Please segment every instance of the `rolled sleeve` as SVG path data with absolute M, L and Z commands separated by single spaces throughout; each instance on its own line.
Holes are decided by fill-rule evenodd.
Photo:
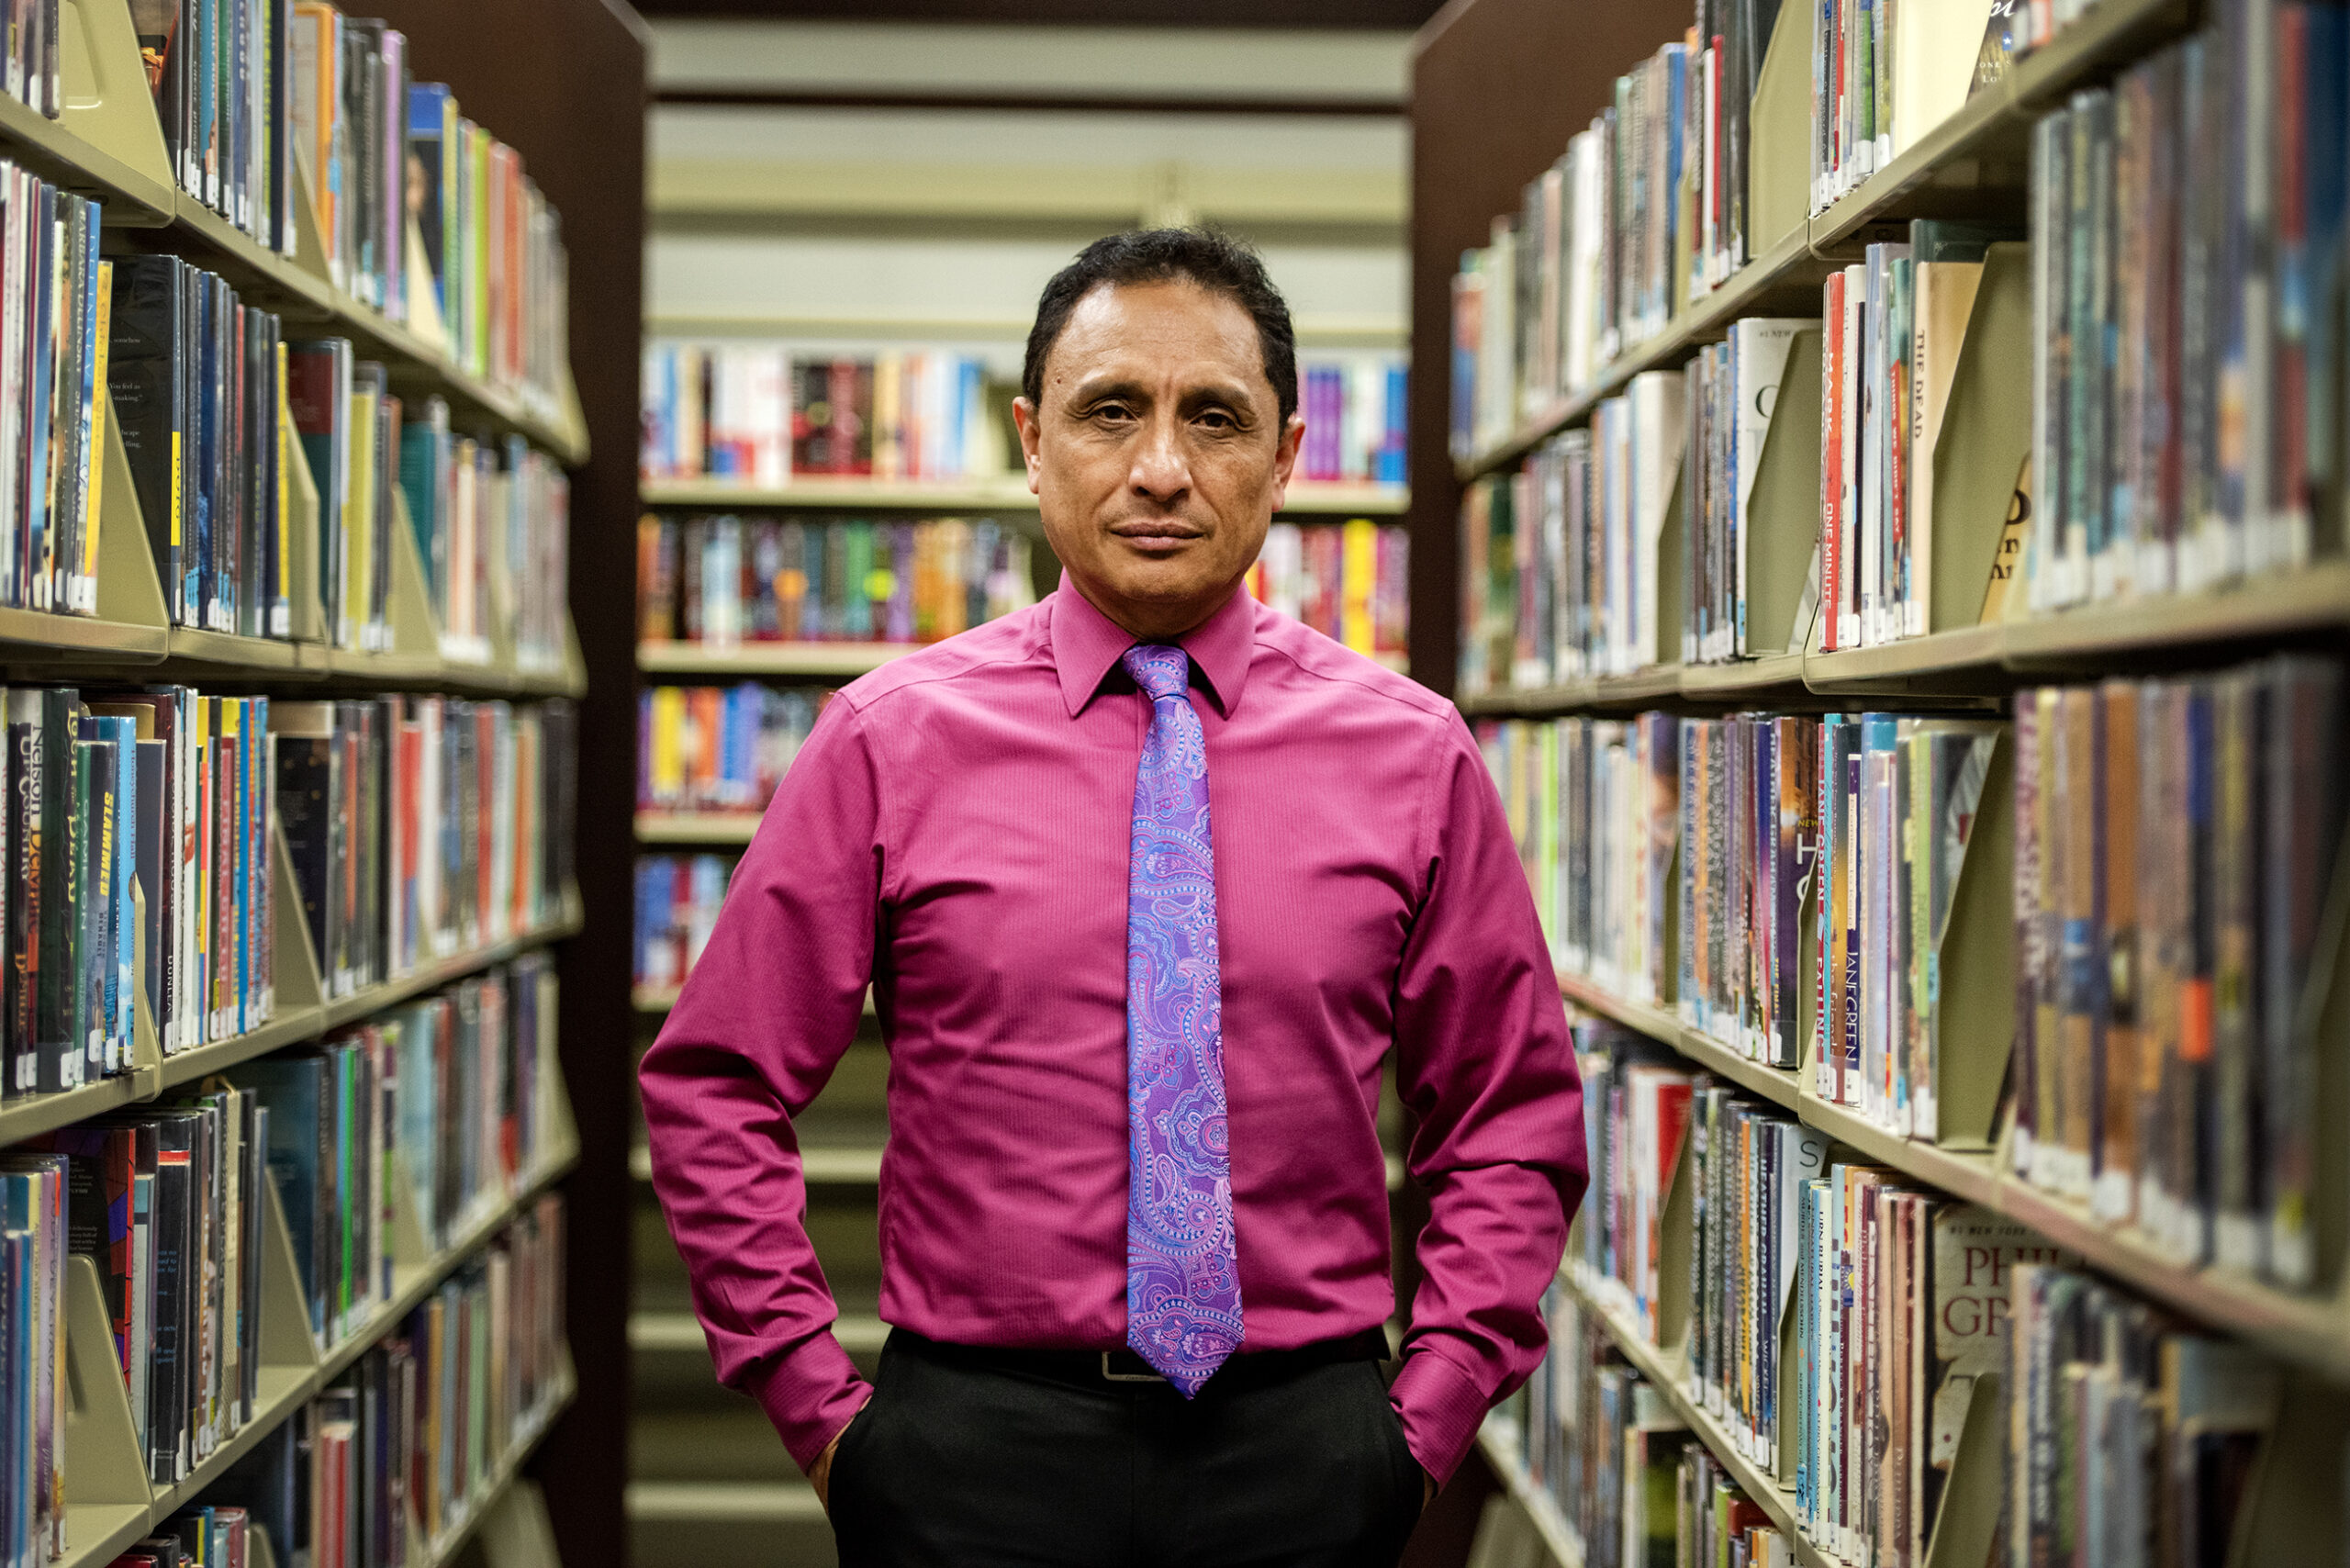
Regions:
M 1587 1184 L 1580 1089 L 1558 983 L 1498 798 L 1467 729 L 1455 715 L 1436 755 L 1423 836 L 1427 881 L 1397 980 L 1398 1087 L 1416 1121 L 1408 1169 L 1429 1194 L 1429 1217 L 1416 1242 L 1421 1276 L 1393 1399 L 1416 1459 L 1440 1484 L 1460 1465 L 1487 1410 L 1526 1381 L 1549 1347 L 1539 1303 L 1557 1274 L 1570 1217 Z
M 881 874 L 880 784 L 860 715 L 846 700 L 828 704 L 776 795 L 733 877 L 711 936 L 639 1072 L 655 1187 L 690 1277 L 693 1298 L 721 1381 L 760 1400 L 797 1463 L 809 1467 L 863 1401 L 866 1390 L 831 1329 L 838 1312 L 806 1229 L 806 1186 L 792 1123 L 823 1086 L 855 1036 L 873 968 Z

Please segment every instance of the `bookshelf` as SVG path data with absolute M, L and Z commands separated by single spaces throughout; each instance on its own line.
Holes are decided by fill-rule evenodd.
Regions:
M 1857 189 L 1774 238 L 1760 237 L 1758 252 L 1724 286 L 1676 314 L 1667 330 L 1611 360 L 1592 387 L 1518 425 L 1506 439 L 1451 465 L 1463 480 L 1510 466 L 1550 435 L 1588 420 L 1601 400 L 1617 394 L 1637 374 L 1682 365 L 1704 344 L 1719 342 L 1737 317 L 1781 313 L 1817 315 L 1819 285 L 1832 265 L 1855 259 L 1871 226 L 1969 207 L 1997 210 L 2000 200 L 2020 212 L 2025 175 L 2025 140 L 2030 122 L 2077 87 L 2110 77 L 2116 68 L 2187 28 L 2192 17 L 2185 0 L 2099 0 L 2051 45 L 2022 59 L 1996 86 L 1976 96 Z M 1798 53 L 1791 59 L 1796 71 L 1807 69 L 1807 60 Z
M 1527 1468 L 1516 1432 L 1504 1421 L 1490 1418 L 1478 1434 L 1478 1450 L 1504 1484 L 1504 1490 L 1532 1525 L 1552 1568 L 1583 1568 L 1585 1554 L 1572 1527 L 1561 1513 L 1555 1498 L 1533 1480 Z
M 222 1477 L 405 1330 L 411 1316 L 446 1288 L 484 1291 L 479 1271 L 593 1161 L 574 1114 L 555 1039 L 581 1032 L 576 1020 L 543 1016 L 544 1124 L 522 1170 L 496 1179 L 432 1245 L 407 1179 L 386 1181 L 388 1279 L 360 1319 L 330 1340 L 315 1335 L 292 1236 L 274 1180 L 244 1193 L 262 1253 L 260 1295 L 242 1304 L 257 1329 L 253 1397 L 242 1425 L 170 1484 L 152 1484 L 96 1270 L 70 1259 L 61 1312 L 70 1374 L 59 1390 L 66 1549 L 33 1562 L 98 1568 L 194 1505 L 214 1500 Z M 289 338 L 346 338 L 413 410 L 431 396 L 445 400 L 456 432 L 494 443 L 514 437 L 579 476 L 582 522 L 599 515 L 589 468 L 628 447 L 633 398 L 584 397 L 566 365 L 552 395 L 492 381 L 457 364 L 444 334 L 394 321 L 333 283 L 311 225 L 289 256 L 266 248 L 178 189 L 126 0 L 62 0 L 62 115 L 51 120 L 13 98 L 0 98 L 0 157 L 99 204 L 106 257 L 169 252 L 227 281 L 242 305 L 279 316 Z M 106 381 L 96 378 L 109 441 L 92 455 L 107 480 L 91 521 L 97 532 L 95 616 L 0 608 L 0 670 L 10 687 L 170 683 L 294 701 L 412 692 L 517 700 L 587 696 L 588 650 L 564 613 L 556 657 L 520 652 L 503 618 L 486 649 L 444 647 L 404 511 L 390 553 L 390 641 L 368 653 L 330 644 L 317 600 L 319 540 L 314 486 L 298 442 L 288 461 L 312 501 L 292 500 L 293 636 L 245 636 L 173 623 Z M 252 876 L 274 892 L 269 927 L 275 1008 L 258 1027 L 166 1051 L 148 1006 L 142 942 L 128 1070 L 58 1092 L 0 1097 L 0 1154 L 101 1114 L 162 1107 L 241 1069 L 528 956 L 532 963 L 589 929 L 581 888 L 549 889 L 542 919 L 413 965 L 348 995 L 328 997 L 282 834 L 255 845 Z M 496 1446 L 441 1518 L 405 1520 L 408 1568 L 442 1568 L 459 1560 L 553 1568 L 556 1557 L 529 1466 L 585 1389 L 558 1327 L 553 1359 L 511 1423 L 480 1434 Z M 393 0 L 391 21 L 424 48 L 409 57 L 418 80 L 431 80 L 429 34 L 472 31 L 420 0 Z M 571 10 L 565 30 L 628 32 L 604 7 L 552 3 L 514 8 Z M 484 92 L 467 102 L 491 129 L 542 135 Z M 576 262 L 597 263 L 596 210 L 573 207 Z M 583 525 L 571 569 L 595 575 L 595 528 Z M 251 1546 L 254 1568 L 283 1561 L 257 1532 Z M 592 1205 L 572 1205 L 573 1223 L 596 1229 Z M 632 228 L 619 241 L 632 270 L 639 259 Z M 609 1163 L 624 1183 L 624 1145 L 612 1145 Z M 625 530 L 634 498 L 611 510 Z M 512 1353 L 520 1356 L 526 1325 L 516 1321 Z M 254 787 L 274 793 L 276 779 L 261 771 Z M 621 79 L 601 74 L 599 101 Z
M 649 845 L 748 846 L 761 820 L 757 813 L 682 812 L 644 812 L 638 813 L 635 831 L 638 842 Z
M 1978 615 L 2030 408 L 2031 288 L 2019 271 L 1998 294 L 1996 253 L 1975 302 L 1962 370 L 2021 402 L 2013 427 L 1957 392 L 1933 458 L 1939 532 L 1947 500 L 1963 521 L 1932 535 L 1932 603 L 1925 633 L 1830 652 L 1816 611 L 1762 627 L 1762 656 L 1700 665 L 1661 655 L 1633 671 L 1513 689 L 1495 653 L 1495 689 L 1458 692 L 1460 709 L 1477 720 L 1858 713 L 2004 720 L 2020 689 L 2199 675 L 2284 651 L 2340 658 L 2350 629 L 2350 567 L 2321 543 L 2313 559 L 2204 588 L 2036 610 L 2026 602 L 2021 567 L 2005 611 Z M 1833 202 L 1770 205 L 1763 193 L 1808 182 L 1809 15 L 1784 8 L 1756 97 L 1751 229 L 1750 260 L 1719 287 L 1678 308 L 1662 331 L 1627 347 L 1571 396 L 1545 401 L 1436 475 L 1428 464 L 1453 430 L 1448 388 L 1431 387 L 1414 409 L 1414 528 L 1416 667 L 1442 690 L 1461 644 L 1461 487 L 1513 472 L 1553 437 L 1586 425 L 1648 373 L 1680 371 L 1751 316 L 1820 317 L 1822 286 L 1872 245 L 1906 241 L 1913 218 L 1987 218 L 2023 228 L 2034 180 L 2034 126 L 2085 91 L 2118 86 L 2145 60 L 2226 11 L 2177 0 L 2100 0 Z M 1942 1141 L 1907 1135 L 1820 1090 L 1807 994 L 1799 1066 L 1776 1068 L 1690 1023 L 1691 1014 L 1616 994 L 1588 974 L 1562 967 L 1558 980 L 1572 1016 L 1612 1024 L 1663 1048 L 1654 1059 L 1698 1072 L 1822 1137 L 1830 1162 L 1880 1166 L 1906 1190 L 1978 1206 L 2121 1301 L 2144 1303 L 2205 1342 L 2255 1350 L 2279 1379 L 2257 1419 L 2259 1470 L 2234 1518 L 2233 1563 L 2340 1551 L 2344 1432 L 2350 1429 L 2350 1215 L 2337 1152 L 2323 1155 L 2311 1210 L 2315 1282 L 2296 1289 L 2257 1265 L 2188 1259 L 2134 1223 L 2019 1169 L 2031 1136 L 2004 1086 L 1973 1137 L 1953 1134 L 1945 1100 Z M 1470 0 L 1421 37 L 1416 70 L 1416 252 L 1423 270 L 1486 241 L 1485 221 L 1518 211 L 1517 194 L 1609 98 L 1608 80 L 1681 35 L 1686 9 L 1624 4 L 1592 22 L 1622 35 L 1622 50 L 1595 64 L 1532 6 L 1507 0 Z M 1561 1284 L 1808 1565 L 1841 1563 L 1797 1506 L 1789 1437 L 1772 1463 L 1712 1411 L 1691 1363 L 1693 1157 L 1686 1140 L 1662 1182 L 1662 1344 L 1571 1260 Z M 2344 929 L 2350 877 L 2320 864 L 2314 877 L 2323 924 L 2295 1010 L 2297 1037 L 2314 1039 L 2316 1117 L 2329 1137 L 2346 1111 Z M 1997 1378 L 1977 1385 L 1928 1563 L 2007 1562 L 2005 1540 L 1992 1540 L 2009 1479 L 1988 1434 L 2010 1418 Z M 1785 451 L 1765 447 L 1747 548 L 1800 561 L 1822 529 L 1817 420 Z M 1938 1061 L 1978 1084 L 2000 1081 L 2017 1020 L 1996 987 L 1939 1019 Z M 2017 868 L 2001 837 L 1968 909 L 1962 892 L 1949 938 L 1980 953 L 2017 942 L 2007 896 Z M 1504 128 L 1460 112 L 1472 91 L 1506 105 L 1547 80 L 1572 102 Z M 1424 356 L 1453 341 L 1449 303 L 1424 280 L 1415 287 L 1415 341 Z M 1699 548 L 1678 486 L 1662 524 L 1661 578 Z M 1524 1482 L 1505 1430 L 1484 1451 L 1513 1493 Z M 1784 501 L 1769 496 L 1775 464 L 1799 471 Z M 2315 526 L 2330 541 L 2343 524 L 2336 498 Z M 1660 588 L 1668 632 L 1687 607 Z M 1797 168 L 1766 169 L 1765 148 L 1783 148 Z M 2041 1037 L 2042 1056 L 2088 1048 Z M 2139 870 L 2140 884 L 2175 869 L 2158 861 Z M 1801 903 L 1806 944 L 1818 912 Z M 2094 1357 L 2059 1350 L 2073 1368 Z
M 1039 504 L 1021 475 L 957 482 L 899 482 L 803 476 L 779 488 L 755 487 L 721 481 L 646 481 L 643 491 L 646 505 L 663 508 L 732 510 L 843 510 L 968 511 L 1034 515 Z M 1392 516 L 1409 510 L 1409 487 L 1400 485 L 1302 482 L 1291 485 L 1279 515 Z
M 919 644 L 795 642 L 755 643 L 722 645 L 677 642 L 638 644 L 637 666 L 643 673 L 705 676 L 731 680 L 763 677 L 846 678 L 870 672 L 895 658 L 920 649 Z
M 2015 688 L 2114 667 L 2152 667 L 2178 657 L 2217 660 L 2241 649 L 2350 628 L 2350 563 L 2328 560 L 2292 573 L 2244 581 L 2220 589 L 2078 609 L 2035 619 L 1971 626 L 1850 651 L 1783 655 L 1717 664 L 1662 664 L 1625 676 L 1602 677 L 1548 688 L 1477 693 L 1459 700 L 1463 711 L 1482 715 L 1525 715 L 1652 707 L 1679 700 L 1693 706 L 1776 703 L 1805 697 L 1897 696 L 1914 689 L 1992 702 Z

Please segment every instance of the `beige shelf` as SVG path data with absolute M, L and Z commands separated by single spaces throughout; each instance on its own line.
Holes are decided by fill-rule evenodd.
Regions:
M 196 1081 L 291 1045 L 319 1036 L 326 1028 L 322 1009 L 311 1006 L 279 1010 L 279 1015 L 253 1030 L 163 1056 L 160 1070 L 160 1085 L 164 1089 Z
M 666 813 L 640 812 L 635 817 L 635 837 L 640 844 L 668 845 L 744 846 L 750 843 L 761 820 L 758 814 L 703 812 Z
M 1283 516 L 1320 514 L 1365 517 L 1399 516 L 1409 510 L 1409 487 L 1391 484 L 1307 482 L 1293 483 L 1287 488 L 1285 503 L 1275 515 Z
M 0 140 L 7 156 L 46 180 L 104 202 L 103 226 L 106 229 L 161 227 L 171 219 L 175 194 L 172 187 L 78 134 L 72 127 L 78 115 L 51 120 L 16 98 L 0 95 Z
M 1797 1100 L 1796 1074 L 1748 1058 L 1739 1051 L 1682 1023 L 1673 1014 L 1663 1009 L 1615 997 L 1588 980 L 1561 969 L 1557 980 L 1563 996 L 1580 1007 L 1606 1017 L 1669 1046 L 1703 1067 L 1781 1106 L 1795 1110 Z
M 1679 695 L 1693 700 L 1738 701 L 1803 690 L 1806 660 L 1801 654 L 1779 654 L 1741 660 L 1679 666 Z
M 1877 689 L 1902 689 L 1908 682 L 1943 678 L 1961 672 L 1990 671 L 1987 684 L 1998 688 L 2007 684 L 1998 677 L 2006 644 L 2006 626 L 1986 624 L 1870 646 L 1805 655 L 1804 680 L 1813 690 L 1824 692 Z
M 954 481 L 882 480 L 800 475 L 780 487 L 761 487 L 722 479 L 642 481 L 639 495 L 647 507 L 745 510 L 856 508 L 1035 512 L 1039 505 L 1022 475 L 1009 474 Z
M 871 1186 L 878 1182 L 882 1155 L 880 1148 L 801 1147 L 802 1180 L 810 1185 Z M 630 1168 L 633 1180 L 649 1182 L 652 1174 L 650 1150 L 641 1142 L 631 1148 Z
M 838 510 L 842 509 L 957 510 L 1035 513 L 1039 504 L 1022 474 L 1011 474 L 954 481 L 897 481 L 801 476 L 780 487 L 755 487 L 721 479 L 643 481 L 640 496 L 648 507 L 734 510 Z M 1396 485 L 1302 482 L 1291 485 L 1281 514 L 1400 515 L 1409 508 L 1409 487 Z
M 631 1522 L 642 1524 L 733 1523 L 738 1524 L 822 1523 L 826 1517 L 811 1488 L 803 1482 L 767 1483 L 712 1483 L 632 1481 L 627 1487 L 624 1505 Z
M 278 672 L 301 668 L 301 651 L 295 642 L 218 633 L 196 628 L 174 626 L 168 629 L 166 656 L 172 660 L 235 669 Z
M 77 663 L 150 664 L 162 660 L 168 652 L 168 634 L 163 628 L 19 609 L 0 609 L 0 663 L 38 662 L 63 655 Z M 0 103 L 13 102 L 0 96 Z
M 728 645 L 674 642 L 638 644 L 637 663 L 640 671 L 650 674 L 686 674 L 719 677 L 850 677 L 867 673 L 895 658 L 918 651 L 927 644 L 848 642 L 756 642 Z
M 294 1044 L 310 1040 L 411 997 L 507 959 L 525 950 L 576 934 L 582 923 L 576 907 L 554 923 L 487 947 L 440 960 L 409 976 L 320 1006 L 281 1007 L 278 1015 L 255 1030 L 162 1056 L 160 1062 L 60 1093 L 17 1097 L 0 1102 L 0 1148 L 110 1111 L 154 1098 L 168 1089 L 202 1079 Z
M 1502 689 L 1460 697 L 1457 701 L 1464 712 L 1478 715 L 1521 715 L 1648 704 L 1678 696 L 1681 683 L 1681 666 L 1658 666 L 1629 675 L 1583 678 L 1542 688 Z
M 294 667 L 306 678 L 328 679 L 342 689 L 375 690 L 392 689 L 427 690 L 462 696 L 507 697 L 579 697 L 586 689 L 584 672 L 576 667 L 526 671 L 507 664 L 451 659 L 433 653 L 364 652 L 312 642 L 276 645 L 294 648 Z M 239 644 L 252 644 L 252 639 L 235 639 Z
M 1478 1446 L 1513 1499 L 1532 1523 L 1554 1568 L 1582 1568 L 1584 1557 L 1579 1536 L 1549 1490 L 1536 1484 L 1528 1473 L 1517 1435 L 1505 1424 L 1490 1417 L 1478 1433 Z
M 1692 701 L 1740 701 L 1790 695 L 1923 695 L 2002 699 L 2017 686 L 2076 671 L 2175 662 L 2182 651 L 2202 646 L 2220 654 L 2234 644 L 2350 626 L 2350 561 L 2329 562 L 2238 582 L 2210 592 L 2152 597 L 2092 606 L 2029 620 L 1969 627 L 1857 649 L 1768 657 L 1727 665 L 1659 666 L 1638 675 L 1461 697 L 1458 706 L 1470 714 L 1532 716 L 1656 703 L 1674 697 Z
M 757 642 L 722 646 L 683 642 L 638 644 L 638 670 L 647 674 L 710 676 L 715 678 L 854 678 L 931 644 L 916 644 L 835 642 Z M 1402 653 L 1383 652 L 1368 655 L 1387 669 L 1408 675 L 1409 657 Z
M 0 1102 L 0 1148 L 129 1104 L 143 1097 L 140 1073 L 133 1071 L 60 1092 L 17 1096 Z M 146 1090 L 146 1097 L 157 1091 Z

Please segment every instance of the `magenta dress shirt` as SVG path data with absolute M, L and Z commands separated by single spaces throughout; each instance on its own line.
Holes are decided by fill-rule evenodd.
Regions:
M 738 868 L 712 936 L 640 1073 L 655 1186 L 687 1264 L 721 1380 L 760 1399 L 797 1462 L 808 1466 L 860 1406 L 867 1390 L 830 1328 L 837 1313 L 803 1225 L 805 1193 L 791 1120 L 814 1100 L 856 1033 L 869 980 L 889 1047 L 889 1134 L 878 1189 L 883 1319 L 938 1340 L 990 1346 L 1109 1349 L 1125 1344 L 1127 1150 L 1125 1006 L 1129 824 L 1148 704 L 1117 664 L 1133 640 L 1064 582 L 1044 602 L 868 674 L 827 705 Z M 1525 1380 L 1548 1345 L 1539 1311 L 1587 1177 L 1579 1092 L 1560 993 L 1500 803 L 1468 729 L 1447 701 L 1240 594 L 1187 639 L 1209 759 L 1235 1226 L 1247 1354 L 1355 1334 L 1392 1316 L 1389 1198 L 1375 1121 L 1382 1062 L 1392 1050 L 1415 1126 L 1407 1167 L 1431 1201 L 1417 1252 L 1423 1274 L 1392 1396 L 1414 1456 L 1440 1482 L 1460 1464 L 1489 1407 Z

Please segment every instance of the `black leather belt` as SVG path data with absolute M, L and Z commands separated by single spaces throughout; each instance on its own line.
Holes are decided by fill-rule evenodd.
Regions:
M 934 1340 L 900 1327 L 891 1330 L 888 1347 L 946 1365 L 1041 1377 L 1089 1389 L 1166 1386 L 1166 1379 L 1130 1349 L 1088 1350 L 962 1345 Z M 1272 1383 L 1317 1367 L 1341 1362 L 1385 1361 L 1391 1353 L 1383 1329 L 1371 1328 L 1353 1335 L 1291 1349 L 1237 1353 L 1225 1361 L 1206 1386 L 1227 1389 Z

